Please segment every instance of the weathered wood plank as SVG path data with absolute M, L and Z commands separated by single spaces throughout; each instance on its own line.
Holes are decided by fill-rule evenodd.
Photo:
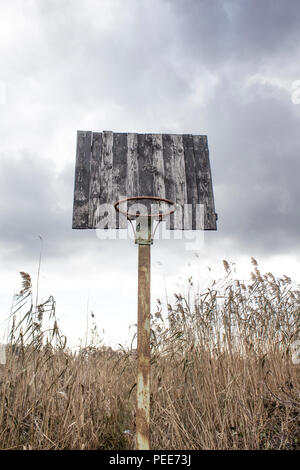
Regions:
M 153 174 L 155 170 L 153 167 L 152 150 L 152 134 L 138 134 L 138 159 L 139 181 L 139 188 L 140 196 L 153 196 Z
M 207 216 L 208 206 L 207 208 L 208 200 L 208 178 L 207 171 L 203 172 L 203 168 L 205 168 L 204 161 L 204 157 L 205 145 L 204 138 L 205 136 L 198 135 L 193 137 L 194 147 L 195 162 L 196 174 L 196 178 L 198 193 L 198 203 L 203 204 L 205 209 L 204 216 L 204 227 L 208 226 Z M 198 217 L 197 224 L 197 228 L 199 228 L 199 210 L 197 210 L 196 213 Z
M 78 229 L 86 229 L 89 225 L 89 196 L 90 174 L 91 143 L 92 132 L 88 131 L 77 131 L 77 138 L 76 162 L 75 173 L 74 195 L 73 214 L 73 220 L 72 227 Z
M 102 156 L 100 172 L 100 204 L 107 204 L 111 205 L 114 201 L 113 196 L 113 132 L 109 131 L 104 131 L 102 134 Z M 108 205 L 106 210 L 110 210 L 109 211 L 107 218 L 108 219 L 107 226 L 101 228 L 116 228 L 116 214 Z M 101 209 L 101 215 L 103 212 Z
M 187 195 L 187 203 L 192 205 L 190 212 L 191 216 L 184 220 L 184 228 L 190 230 L 190 229 L 195 230 L 196 228 L 196 205 L 198 201 L 198 194 L 196 178 L 196 173 L 194 153 L 193 135 L 183 135 L 184 156 L 185 160 L 186 185 Z
M 153 171 L 153 195 L 158 197 L 165 198 L 165 190 L 164 171 L 163 148 L 163 142 L 161 134 L 152 134 L 152 149 Z M 164 213 L 167 209 L 165 203 L 157 203 L 156 205 L 157 207 L 156 212 L 160 212 L 160 211 Z
M 153 160 L 153 195 L 164 198 L 166 197 L 165 192 L 164 170 L 163 149 L 163 140 L 161 134 L 152 134 L 152 146 L 153 152 L 152 156 Z
M 208 186 L 207 191 L 208 195 L 207 214 L 207 229 L 212 230 L 216 230 L 216 226 L 217 214 L 215 213 L 215 209 L 213 189 L 211 169 L 209 155 L 209 150 L 207 140 L 207 136 L 204 136 L 204 149 L 202 162 L 203 168 L 203 173 L 207 172 Z
M 138 137 L 136 133 L 127 133 L 127 169 L 126 192 L 126 197 L 131 197 L 139 195 L 139 188 L 138 165 Z
M 174 178 L 175 184 L 176 198 L 175 202 L 180 206 L 175 212 L 174 217 L 176 229 L 183 229 L 183 212 L 184 206 L 187 202 L 186 178 L 185 167 L 185 161 L 183 141 L 182 135 L 172 135 L 173 148 L 174 158 Z
M 165 190 L 166 198 L 170 200 L 176 204 L 176 190 L 174 170 L 175 165 L 174 164 L 174 152 L 173 143 L 171 135 L 167 134 L 162 134 L 163 146 L 164 169 L 165 183 Z M 174 229 L 174 214 L 167 218 L 167 223 L 166 225 L 167 229 Z
M 196 177 L 198 193 L 198 203 L 204 204 L 205 208 L 204 219 L 204 229 L 209 230 L 216 230 L 216 220 L 212 188 L 212 182 L 209 161 L 207 142 L 207 136 L 198 136 L 193 136 L 196 173 Z
M 208 202 L 207 217 L 208 221 L 207 228 L 204 229 L 211 230 L 215 230 L 217 229 L 217 225 L 216 223 L 217 219 L 217 215 L 215 211 L 215 207 L 213 189 L 212 176 L 211 171 L 211 167 L 209 157 L 209 152 L 208 145 L 206 145 L 204 162 L 205 161 L 206 161 L 207 167 L 209 184 L 208 187 L 208 198 L 209 204 Z
M 176 197 L 176 202 L 179 204 L 183 204 L 187 202 L 186 180 L 185 167 L 184 153 L 183 140 L 182 135 L 172 135 L 173 146 L 174 158 L 174 174 Z
M 113 158 L 113 187 L 112 189 L 113 197 L 112 204 L 126 196 L 127 162 L 127 133 L 113 133 L 113 149 L 114 153 Z M 127 228 L 127 218 L 123 215 L 117 211 L 116 216 L 116 220 L 117 228 Z
M 138 196 L 153 196 L 153 173 L 152 146 L 152 134 L 137 134 L 138 144 L 138 181 L 139 192 Z M 140 205 L 143 213 L 146 207 L 149 214 L 151 209 L 151 203 L 146 200 L 135 203 L 135 209 L 137 208 L 136 204 Z
M 102 156 L 102 133 L 98 132 L 92 134 L 92 149 L 91 153 L 90 174 L 90 183 L 89 206 L 89 228 L 97 227 L 99 221 L 97 215 L 99 205 L 101 189 L 101 184 L 100 171 Z

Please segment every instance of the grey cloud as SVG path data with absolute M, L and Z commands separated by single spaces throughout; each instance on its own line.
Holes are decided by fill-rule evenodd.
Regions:
M 288 239 L 289 247 L 297 248 L 299 224 L 297 209 L 299 197 L 299 144 L 298 140 L 299 116 L 296 106 L 292 104 L 287 93 L 268 85 L 255 84 L 247 89 L 242 86 L 248 76 L 258 72 L 267 64 L 273 73 L 283 74 L 277 63 L 282 61 L 293 67 L 293 55 L 297 49 L 300 9 L 298 1 L 204 1 L 141 1 L 119 2 L 118 19 L 118 26 L 105 29 L 90 20 L 101 12 L 98 2 L 88 2 L 89 7 L 83 7 L 80 1 L 44 1 L 25 13 L 36 20 L 40 41 L 24 41 L 23 54 L 12 58 L 9 64 L 11 74 L 36 79 L 40 93 L 34 98 L 40 100 L 43 125 L 54 140 L 59 128 L 73 121 L 74 142 L 77 128 L 97 122 L 98 130 L 107 128 L 104 116 L 98 122 L 89 116 L 116 106 L 116 110 L 110 119 L 120 130 L 139 131 L 130 127 L 133 123 L 148 131 L 172 131 L 167 124 L 174 121 L 180 132 L 208 133 L 216 198 L 216 209 L 219 214 L 219 239 L 230 238 L 237 250 L 269 252 L 275 249 L 284 252 Z M 49 253 L 55 254 L 75 251 L 83 241 L 98 250 L 94 234 L 71 231 L 72 194 L 75 151 L 70 151 L 70 164 L 58 176 L 51 163 L 32 155 L 32 148 L 18 160 L 2 156 L 2 186 L 7 206 L 1 208 L 2 242 L 23 246 L 24 253 L 30 253 L 31 239 L 40 234 L 49 239 Z M 218 84 L 206 104 L 193 104 L 191 82 L 196 78 L 202 79 L 205 70 L 210 70 L 217 76 Z
M 237 62 L 241 65 L 254 63 L 261 64 L 265 60 L 269 60 L 278 56 L 290 56 L 298 47 L 298 28 L 300 17 L 299 1 L 295 0 L 284 2 L 280 0 L 246 0 L 242 2 L 238 0 L 219 0 L 215 1 L 205 0 L 167 0 L 174 13 L 178 26 L 176 31 L 177 45 L 182 53 L 195 59 L 204 61 L 205 65 L 215 70 L 219 70 L 222 66 Z
M 75 248 L 74 237 L 72 244 L 71 229 L 71 218 L 73 179 L 71 168 L 67 167 L 62 173 L 57 175 L 52 162 L 41 158 L 34 154 L 23 153 L 17 157 L 13 155 L 9 156 L 1 156 L 1 166 L 0 181 L 1 193 L 0 216 L 1 222 L 0 239 L 2 247 L 7 247 L 9 255 L 14 257 L 29 258 L 36 254 L 39 244 L 38 237 L 41 235 L 47 245 L 48 256 L 58 256 L 63 253 L 68 254 L 69 250 Z
M 268 97 L 264 99 L 259 95 L 246 104 L 234 99 L 234 95 L 223 91 L 215 104 L 219 111 L 218 118 L 212 110 L 208 119 L 210 121 L 213 165 L 216 188 L 216 199 L 217 211 L 220 215 L 219 228 L 224 235 L 232 237 L 235 241 L 237 251 L 239 245 L 251 251 L 258 249 L 262 252 L 269 253 L 273 251 L 282 252 L 290 250 L 292 246 L 296 249 L 299 241 L 298 237 L 300 226 L 298 207 L 300 196 L 300 187 L 298 183 L 298 176 L 300 172 L 300 145 L 298 137 L 299 118 L 295 108 L 288 96 L 284 94 L 272 99 Z
M 186 83 L 178 73 L 171 59 L 176 37 L 180 32 L 174 28 L 175 22 L 173 13 L 164 9 L 164 2 L 144 2 L 132 1 L 127 3 L 127 9 L 123 7 L 124 2 L 119 3 L 121 11 L 114 9 L 115 13 L 118 18 L 128 10 L 129 20 L 120 21 L 120 28 L 104 30 L 91 24 L 90 15 L 86 16 L 86 8 L 82 6 L 82 1 L 61 3 L 59 8 L 55 8 L 55 2 L 46 2 L 39 6 L 36 22 L 39 26 L 41 38 L 38 44 L 31 45 L 21 60 L 24 69 L 28 69 L 28 57 L 31 70 L 36 72 L 36 77 L 44 90 L 46 99 L 51 99 L 61 108 L 68 106 L 79 109 L 98 107 L 102 109 L 115 103 L 131 114 L 146 111 L 150 103 L 159 107 L 172 105 L 174 100 L 170 92 L 175 93 L 177 99 L 183 101 L 186 94 Z M 102 15 L 98 4 L 95 13 Z M 151 82 L 151 93 L 149 88 Z
M 54 259 L 58 267 L 67 262 L 73 263 L 71 258 L 83 257 L 87 264 L 81 268 L 88 269 L 88 265 L 93 262 L 100 266 L 117 263 L 121 260 L 126 263 L 132 255 L 128 249 L 124 251 L 125 244 L 134 246 L 134 243 L 127 240 L 105 240 L 98 238 L 95 230 L 72 230 L 72 216 L 74 173 L 74 164 L 66 165 L 61 171 L 57 172 L 51 160 L 42 159 L 36 154 L 23 152 L 19 155 L 0 155 L 1 159 L 0 185 L 1 189 L 0 214 L 0 246 L 2 254 L 2 263 L 8 263 L 12 260 L 18 260 L 21 266 L 31 265 L 32 260 L 36 260 L 39 252 L 40 246 L 39 235 L 43 240 L 43 253 L 48 260 Z M 114 255 L 110 254 L 112 249 Z

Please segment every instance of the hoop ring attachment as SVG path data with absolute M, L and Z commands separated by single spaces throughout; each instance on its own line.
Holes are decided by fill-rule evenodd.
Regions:
M 132 227 L 135 237 L 135 243 L 142 245 L 148 245 L 152 244 L 155 234 L 160 222 L 166 217 L 174 213 L 176 209 L 176 206 L 173 201 L 163 198 L 155 196 L 137 196 L 125 198 L 114 203 L 114 207 L 116 211 L 126 216 L 130 223 Z M 163 202 L 168 204 L 173 207 L 169 210 L 163 213 L 145 214 L 130 213 L 130 211 L 124 211 L 120 209 L 119 205 L 124 202 L 131 201 L 139 201 L 142 200 L 151 200 L 159 202 Z M 140 219 L 137 228 L 135 229 L 132 222 L 132 219 Z M 152 231 L 152 220 L 158 219 L 157 224 L 153 232 Z

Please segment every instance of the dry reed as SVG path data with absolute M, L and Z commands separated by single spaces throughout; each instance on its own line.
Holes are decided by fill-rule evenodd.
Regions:
M 152 319 L 151 440 L 153 449 L 300 449 L 300 365 L 291 360 L 291 345 L 300 338 L 300 292 L 287 276 L 276 279 L 271 273 L 261 274 L 253 258 L 252 280 L 246 284 L 234 279 L 229 262 L 224 261 L 225 275 L 223 281 L 214 282 L 206 291 L 190 297 L 177 294 L 175 303 L 164 314 L 160 300 Z M 136 359 L 133 351 L 124 349 L 115 351 L 95 341 L 76 352 L 67 349 L 65 337 L 60 332 L 55 315 L 55 303 L 52 297 L 40 305 L 33 305 L 31 280 L 28 274 L 22 273 L 23 285 L 12 312 L 7 353 L 7 364 L 0 370 L 0 449 L 134 449 L 135 419 L 135 375 Z

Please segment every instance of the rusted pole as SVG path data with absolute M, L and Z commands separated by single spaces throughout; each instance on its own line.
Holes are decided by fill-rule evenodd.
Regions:
M 151 239 L 151 232 L 149 239 L 137 240 L 138 246 L 138 316 L 137 355 L 137 398 L 136 421 L 136 448 L 139 450 L 150 450 L 150 281 L 151 259 L 150 253 L 152 240 Z M 151 221 L 148 226 L 151 230 Z

